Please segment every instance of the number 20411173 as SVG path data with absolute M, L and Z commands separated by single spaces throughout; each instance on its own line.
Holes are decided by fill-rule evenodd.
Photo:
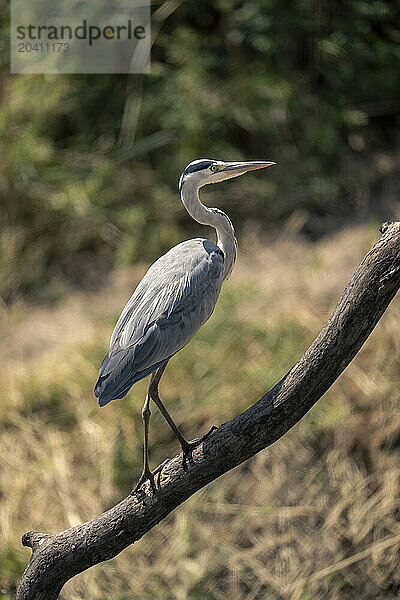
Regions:
M 58 53 L 68 53 L 70 50 L 70 44 L 67 42 L 49 42 L 31 43 L 20 42 L 18 45 L 18 52 L 25 52 Z

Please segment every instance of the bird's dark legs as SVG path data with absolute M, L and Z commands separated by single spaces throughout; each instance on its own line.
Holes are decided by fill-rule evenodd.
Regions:
M 142 411 L 142 415 L 144 431 L 144 464 L 142 473 L 135 487 L 131 493 L 136 492 L 143 483 L 149 480 L 152 490 L 155 491 L 155 482 L 154 475 L 162 470 L 162 467 L 169 461 L 165 461 L 153 472 L 151 471 L 149 466 L 148 451 L 148 441 L 149 425 L 151 413 L 150 408 L 150 401 L 152 398 L 152 391 L 155 387 L 158 396 L 158 385 L 167 363 L 165 363 L 155 372 L 151 376 L 149 387 L 144 405 Z
M 151 413 L 149 405 L 150 403 L 150 396 L 148 391 L 146 398 L 142 411 L 142 415 L 144 431 L 144 462 L 143 471 L 133 491 L 136 491 L 145 481 L 149 480 L 151 486 L 154 491 L 155 488 L 154 475 L 151 471 L 149 467 L 148 452 L 148 434 L 150 417 Z M 152 377 L 153 380 L 153 374 Z
M 149 407 L 150 401 L 150 397 L 147 393 L 145 403 L 142 410 L 142 416 L 144 427 L 144 472 L 150 472 L 149 466 L 148 453 L 148 434 L 150 418 L 151 412 Z
M 167 365 L 165 362 L 156 372 L 152 374 L 146 399 L 142 410 L 142 414 L 144 430 L 144 466 L 143 471 L 139 479 L 137 484 L 132 493 L 136 492 L 145 481 L 149 480 L 152 489 L 155 490 L 155 484 L 154 475 L 162 470 L 162 468 L 167 461 L 164 461 L 156 470 L 152 472 L 149 467 L 148 452 L 148 438 L 149 424 L 151 412 L 149 407 L 150 399 L 154 401 L 178 439 L 182 448 L 183 454 L 183 464 L 185 467 L 187 457 L 191 455 L 192 450 L 204 441 L 217 427 L 212 427 L 208 433 L 201 437 L 189 442 L 185 437 L 177 426 L 159 397 L 158 388 L 159 383 Z
M 178 439 L 182 447 L 188 443 L 186 439 L 181 432 L 170 415 L 166 408 L 163 404 L 159 396 L 158 387 L 161 377 L 166 367 L 167 363 L 166 363 L 158 369 L 154 378 L 150 383 L 149 390 L 149 394 L 151 398 L 158 407 L 160 411 L 163 415 L 167 422 Z
M 191 454 L 192 450 L 204 441 L 213 431 L 217 429 L 215 426 L 211 428 L 209 432 L 200 438 L 189 442 L 185 437 L 177 426 L 159 397 L 158 386 L 162 375 L 166 367 L 167 363 L 166 363 L 160 367 L 156 373 L 154 378 L 151 380 L 149 388 L 149 394 L 151 398 L 157 406 L 165 418 L 172 430 L 175 434 L 182 448 L 183 454 L 183 462 L 185 466 L 187 456 Z

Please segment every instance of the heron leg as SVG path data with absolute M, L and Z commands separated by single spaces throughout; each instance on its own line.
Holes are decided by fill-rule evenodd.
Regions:
M 135 487 L 130 494 L 132 494 L 138 490 L 142 484 L 149 480 L 153 493 L 156 488 L 154 475 L 161 472 L 162 468 L 170 461 L 166 460 L 153 471 L 150 470 L 148 453 L 149 425 L 151 413 L 150 408 L 150 402 L 151 398 L 150 393 L 150 387 L 157 376 L 157 373 L 152 373 L 150 383 L 145 402 L 142 409 L 142 414 L 144 433 L 144 464 L 142 473 Z
M 144 433 L 144 462 L 143 471 L 133 491 L 137 491 L 140 486 L 149 479 L 151 487 L 154 492 L 155 486 L 154 475 L 151 471 L 149 467 L 148 450 L 148 438 L 149 424 L 151 413 L 149 405 L 150 403 L 150 396 L 148 391 L 144 405 L 142 409 L 142 414 Z
M 187 457 L 191 455 L 192 450 L 203 442 L 217 427 L 213 427 L 203 436 L 194 440 L 189 442 L 182 433 L 174 421 L 159 397 L 158 386 L 167 364 L 167 362 L 157 370 L 154 378 L 152 378 L 149 388 L 149 395 L 165 418 L 172 430 L 175 434 L 181 446 L 183 454 L 183 466 L 185 466 Z
M 171 416 L 162 402 L 159 396 L 158 387 L 160 380 L 168 363 L 164 363 L 156 372 L 150 383 L 149 390 L 149 394 L 151 398 L 157 406 L 178 439 L 182 447 L 188 443 L 186 439 L 175 423 Z

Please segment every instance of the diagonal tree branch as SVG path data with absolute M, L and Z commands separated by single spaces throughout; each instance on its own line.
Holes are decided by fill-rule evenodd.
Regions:
M 239 416 L 224 424 L 201 445 L 194 450 L 192 459 L 185 470 L 182 466 L 182 455 L 176 456 L 165 465 L 158 477 L 158 489 L 154 495 L 146 486 L 91 521 L 53 535 L 29 532 L 23 536 L 21 543 L 32 548 L 32 556 L 20 583 L 16 600 L 53 600 L 57 598 L 64 584 L 75 575 L 100 562 L 112 558 L 142 536 L 199 489 L 276 441 L 306 414 L 349 364 L 369 335 L 400 287 L 400 223 L 388 223 L 381 226 L 382 236 L 361 262 L 328 321 L 314 342 L 285 377 L 256 403 Z

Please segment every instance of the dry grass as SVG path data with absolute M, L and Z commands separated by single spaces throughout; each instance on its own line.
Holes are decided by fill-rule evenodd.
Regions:
M 400 424 L 399 391 L 400 303 L 396 299 L 363 349 L 332 389 L 304 419 L 278 443 L 202 490 L 140 541 L 113 560 L 97 566 L 66 585 L 62 598 L 71 600 L 186 599 L 222 600 L 395 599 L 400 594 Z M 11 598 L 30 553 L 20 547 L 20 536 L 27 530 L 57 531 L 95 516 L 129 490 L 140 472 L 142 430 L 140 412 L 146 383 L 139 383 L 129 397 L 99 410 L 91 392 L 113 322 L 141 268 L 137 267 L 114 278 L 103 293 L 90 298 L 77 295 L 58 308 L 29 311 L 20 305 L 3 316 L 3 341 L 0 347 L 2 364 L 0 410 L 0 598 Z M 344 232 L 313 247 L 283 236 L 264 247 L 249 238 L 231 281 L 226 285 L 213 317 L 186 349 L 171 362 L 162 385 L 163 398 L 185 431 L 193 436 L 231 417 L 251 404 L 289 368 L 316 335 L 358 261 L 377 235 L 377 226 Z M 152 464 L 178 452 L 177 444 L 156 409 L 152 411 L 151 432 Z

